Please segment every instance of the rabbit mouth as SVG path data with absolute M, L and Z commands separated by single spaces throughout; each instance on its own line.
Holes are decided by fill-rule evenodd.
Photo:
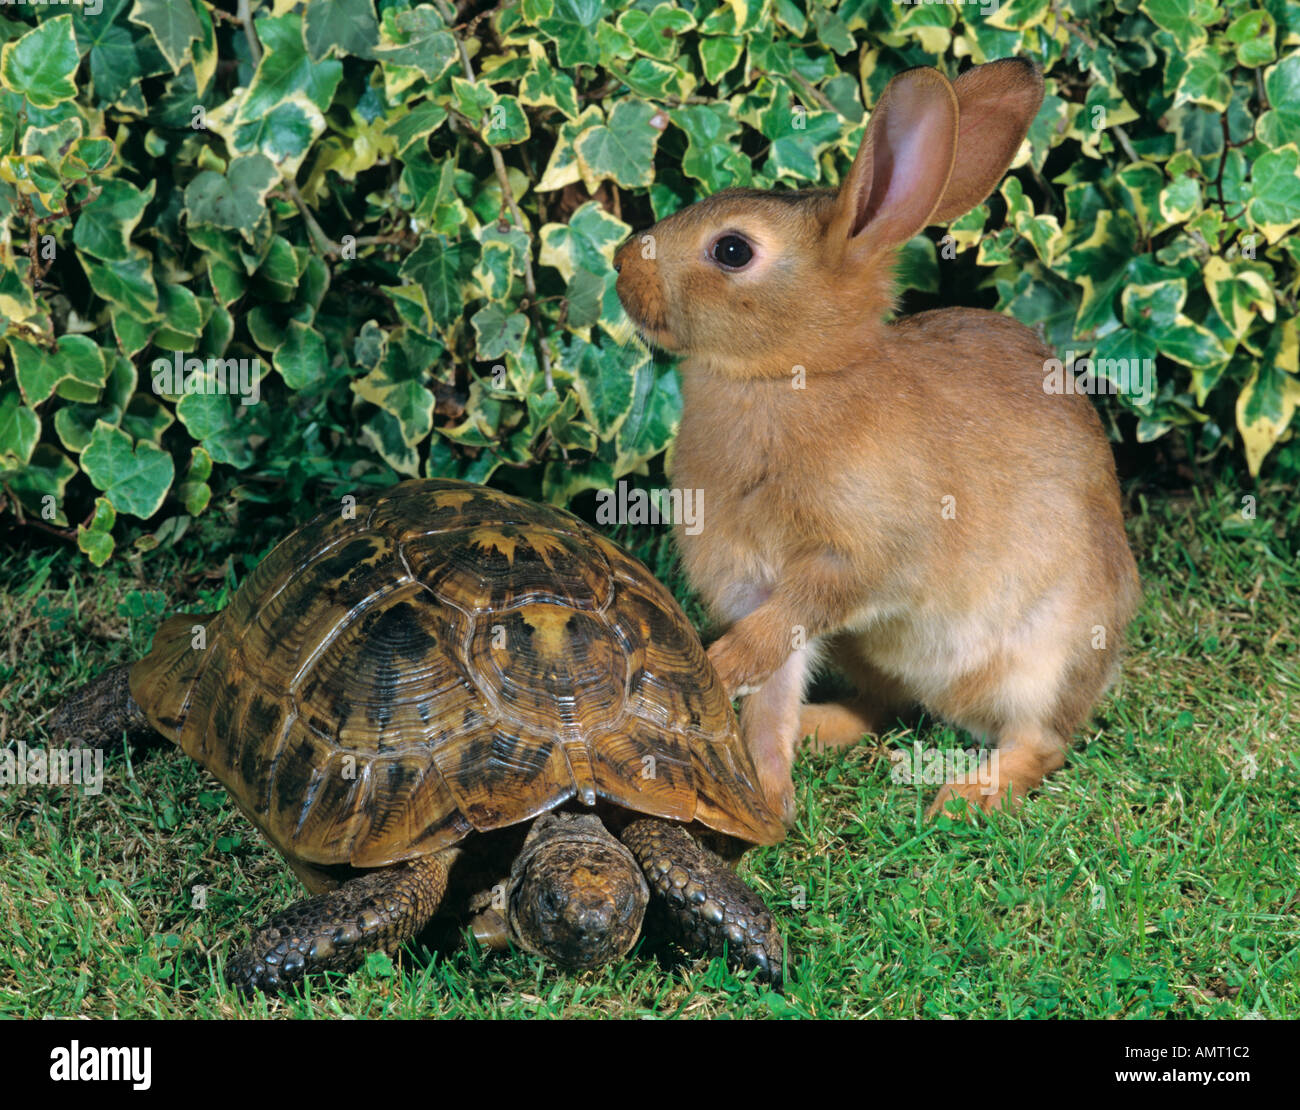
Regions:
M 631 311 L 625 304 L 624 308 L 626 316 L 636 333 L 647 346 L 671 352 L 678 350 L 678 343 L 665 322 L 661 320 L 652 322 Z

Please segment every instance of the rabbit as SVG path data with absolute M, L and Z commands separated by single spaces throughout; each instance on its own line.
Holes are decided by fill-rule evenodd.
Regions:
M 802 737 L 821 749 L 851 745 L 918 707 L 995 744 L 995 781 L 944 783 L 927 812 L 933 817 L 954 795 L 983 810 L 1017 802 L 1064 762 L 1073 735 L 1112 681 L 1141 586 L 1125 532 L 1114 460 L 1090 398 L 1046 388 L 1045 362 L 1054 357 L 1030 328 L 995 312 L 963 308 L 926 311 L 890 322 L 896 249 L 929 224 L 951 220 L 983 201 L 1005 173 L 1042 101 L 1044 81 L 1032 61 L 1012 57 L 971 68 L 953 82 L 928 66 L 900 73 L 884 89 L 849 174 L 837 190 L 768 191 L 730 188 L 668 216 L 616 252 L 617 292 L 630 319 L 650 344 L 681 356 L 683 412 L 669 471 L 674 487 L 703 491 L 704 527 L 674 532 L 688 581 L 727 630 L 707 652 L 729 693 L 745 696 L 740 725 L 768 798 L 794 822 L 792 763 Z M 803 705 L 806 682 L 820 658 L 850 677 L 856 695 L 840 703 Z

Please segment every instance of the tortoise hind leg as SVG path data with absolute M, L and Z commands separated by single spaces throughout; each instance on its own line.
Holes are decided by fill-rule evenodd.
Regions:
M 124 732 L 133 739 L 147 737 L 155 731 L 130 692 L 129 677 L 134 664 L 128 663 L 112 668 L 75 691 L 56 708 L 47 726 L 55 741 L 64 746 L 102 747 L 120 740 Z
M 228 983 L 244 992 L 281 990 L 301 980 L 306 974 L 329 970 L 345 972 L 356 969 L 369 952 L 382 951 L 391 954 L 416 935 L 436 912 L 445 892 L 455 849 L 366 873 L 324 893 L 299 901 L 272 917 L 253 937 L 248 947 L 228 960 L 225 972 Z
M 620 837 L 639 862 L 677 941 L 692 950 L 725 956 L 731 968 L 756 968 L 756 977 L 779 991 L 782 985 L 783 943 L 767 905 L 716 855 L 698 844 L 682 826 L 655 819 L 640 819 L 626 826 Z

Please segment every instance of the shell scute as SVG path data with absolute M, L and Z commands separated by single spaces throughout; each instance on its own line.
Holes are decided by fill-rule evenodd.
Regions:
M 402 538 L 402 552 L 413 574 L 445 601 L 470 615 L 491 614 L 534 603 L 561 605 L 588 611 L 600 610 L 608 605 L 612 592 L 610 569 L 602 556 L 593 557 L 582 538 L 532 525 L 493 524 Z

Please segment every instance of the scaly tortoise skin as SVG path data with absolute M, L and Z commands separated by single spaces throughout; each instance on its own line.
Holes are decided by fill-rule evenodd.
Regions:
M 720 955 L 780 987 L 783 946 L 766 905 L 728 866 L 750 844 L 775 844 L 785 833 L 780 817 L 765 802 L 725 693 L 682 609 L 643 565 L 570 514 L 477 486 L 445 480 L 414 480 L 396 486 L 345 513 L 325 513 L 290 536 L 262 561 L 219 615 L 174 617 L 160 627 L 149 656 L 90 683 L 57 710 L 50 729 L 66 741 L 101 744 L 153 728 L 209 769 L 314 894 L 272 918 L 227 965 L 227 978 L 242 989 L 280 989 L 312 971 L 354 969 L 369 951 L 395 952 L 440 909 L 470 909 L 477 936 L 498 948 L 508 940 L 570 968 L 592 967 L 624 955 L 635 944 L 652 895 L 661 929 L 694 950 Z

